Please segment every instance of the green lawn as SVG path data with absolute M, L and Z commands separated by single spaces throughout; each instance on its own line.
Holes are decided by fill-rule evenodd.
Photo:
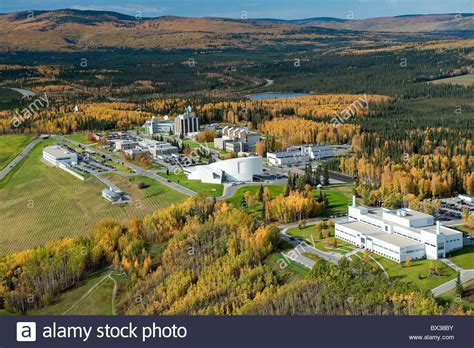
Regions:
M 304 256 L 314 261 L 318 261 L 320 258 L 318 256 L 308 252 L 304 252 L 303 251 L 302 256 Z
M 468 246 L 464 246 L 462 249 L 449 253 L 448 258 L 455 264 L 459 267 L 460 267 L 464 269 L 474 269 L 474 248 L 473 244 Z
M 352 200 L 352 193 L 353 185 L 332 185 L 321 189 L 326 195 L 329 201 L 329 205 L 327 210 L 325 214 L 326 216 L 346 214 L 348 205 L 350 205 Z M 319 197 L 319 190 L 313 190 L 313 197 Z
M 346 254 L 346 253 L 350 252 L 349 248 L 353 250 L 354 246 L 350 244 L 337 239 L 337 248 L 328 248 L 324 246 L 324 241 L 322 240 L 316 241 L 313 246 L 318 249 L 324 252 L 334 252 L 342 254 Z M 344 249 L 340 249 L 341 246 L 345 246 L 345 251 Z
M 370 253 L 386 270 L 390 278 L 394 280 L 399 279 L 408 282 L 413 282 L 420 288 L 424 290 L 430 290 L 452 279 L 456 278 L 456 272 L 439 261 L 423 260 L 417 260 L 411 261 L 411 267 L 404 267 L 404 263 L 398 263 L 373 253 Z M 436 276 L 428 277 L 430 262 L 437 262 L 440 264 L 441 276 Z M 419 274 L 424 278 L 419 280 Z
M 112 297 L 114 286 L 114 281 L 108 277 L 110 273 L 117 284 L 117 289 L 124 288 L 128 282 L 126 278 L 116 274 L 116 272 L 109 270 L 104 270 L 91 275 L 69 290 L 56 297 L 52 303 L 42 308 L 32 310 L 28 312 L 28 315 L 113 315 L 112 301 Z M 118 301 L 116 297 L 114 304 L 115 308 Z
M 83 144 L 90 144 L 94 143 L 86 138 L 83 134 L 77 133 L 73 134 L 65 135 L 64 138 L 79 142 Z
M 288 229 L 286 233 L 291 236 L 303 239 L 314 240 L 319 240 L 319 233 L 316 229 L 314 225 L 309 225 L 300 229 L 299 227 L 293 227 Z
M 309 269 L 293 261 L 286 258 L 280 253 L 274 253 L 269 256 L 270 261 L 267 258 L 267 262 L 273 262 L 273 269 L 280 272 L 285 271 L 290 271 L 297 274 L 299 279 L 300 278 L 305 276 L 309 273 Z M 286 265 L 283 267 L 280 265 Z
M 70 174 L 60 169 L 46 166 L 41 160 L 43 145 L 48 144 L 53 140 L 46 140 L 37 145 L 19 166 L 17 172 L 10 177 L 0 190 L 0 254 L 26 249 L 40 245 L 48 241 L 68 236 L 88 235 L 100 219 L 111 218 L 126 224 L 132 217 L 140 217 L 178 201 L 183 200 L 187 197 L 159 183 L 153 183 L 149 188 L 141 190 L 124 178 L 115 175 L 111 178 L 119 187 L 125 190 L 129 189 L 133 200 L 133 204 L 120 206 L 111 204 L 101 197 L 101 191 L 105 186 L 93 177 L 89 178 L 85 181 L 81 181 Z
M 171 173 L 167 176 L 166 173 L 157 173 L 161 176 L 171 181 L 181 185 L 195 192 L 199 193 L 203 193 L 207 196 L 212 197 L 218 197 L 222 196 L 223 192 L 223 184 L 214 184 L 204 183 L 199 180 L 189 180 L 185 173 L 181 173 L 177 174 Z
M 234 195 L 226 200 L 228 203 L 232 204 L 237 208 L 241 206 L 242 199 L 247 191 L 251 193 L 255 197 L 260 188 L 260 185 L 256 185 L 254 186 L 247 186 L 239 187 L 234 194 Z M 284 186 L 280 185 L 262 185 L 268 188 L 272 199 L 276 197 L 284 192 Z M 261 205 L 255 207 L 255 210 L 261 210 Z
M 12 134 L 10 135 L 0 135 L 0 171 L 19 154 L 23 151 L 22 150 L 36 137 L 33 135 Z

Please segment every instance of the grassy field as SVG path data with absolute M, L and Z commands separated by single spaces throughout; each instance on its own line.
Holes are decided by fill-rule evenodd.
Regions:
M 128 282 L 126 278 L 117 274 L 111 270 L 104 270 L 91 275 L 69 290 L 62 293 L 49 305 L 42 308 L 29 311 L 28 315 L 114 315 L 115 309 L 118 299 L 113 297 L 114 286 L 117 286 L 117 293 L 120 294 L 120 289 L 124 288 Z
M 217 197 L 222 196 L 223 192 L 223 184 L 215 184 L 203 183 L 199 180 L 189 180 L 185 173 L 175 174 L 171 173 L 167 176 L 166 173 L 157 173 L 161 176 L 169 180 L 187 188 L 195 192 L 199 193 L 203 193 L 207 196 L 212 197 Z
M 42 146 L 51 140 L 40 143 L 20 164 L 17 171 L 0 191 L 0 254 L 21 250 L 41 245 L 48 241 L 67 236 L 87 235 L 101 218 L 111 218 L 124 223 L 133 217 L 141 217 L 155 210 L 185 199 L 185 196 L 158 183 L 152 182 L 148 188 L 140 191 L 136 185 L 117 175 L 112 175 L 111 180 L 125 191 L 129 190 L 133 200 L 132 204 L 123 206 L 113 205 L 101 197 L 101 191 L 105 186 L 94 178 L 90 178 L 83 182 L 62 170 L 46 166 L 41 160 Z
M 22 150 L 36 137 L 33 135 L 10 135 L 0 135 L 0 171 L 19 154 L 23 151 Z
M 243 197 L 246 192 L 250 192 L 255 197 L 261 186 L 257 186 L 247 186 L 239 187 L 234 194 L 234 195 L 226 200 L 227 202 L 232 204 L 236 207 L 240 207 L 242 202 Z M 284 193 L 284 186 L 280 185 L 262 185 L 268 189 L 272 198 Z M 252 210 L 261 211 L 261 204 L 256 204 L 256 207 Z
M 474 248 L 473 244 L 468 246 L 464 246 L 462 249 L 449 253 L 448 258 L 455 264 L 459 267 L 460 267 L 464 269 L 474 269 Z
M 64 137 L 71 140 L 79 142 L 83 144 L 92 144 L 93 142 L 87 139 L 84 135 L 79 133 L 77 133 L 73 134 L 65 135 Z
M 428 276 L 431 260 L 417 260 L 411 261 L 411 267 L 404 267 L 404 263 L 400 264 L 373 253 L 371 254 L 385 269 L 392 280 L 399 279 L 408 282 L 413 282 L 420 288 L 424 290 L 430 290 L 452 279 L 456 278 L 456 272 L 439 261 L 441 272 L 441 276 Z M 421 275 L 423 279 L 418 278 Z
M 432 81 L 429 83 L 436 84 L 453 84 L 458 85 L 469 86 L 474 85 L 474 75 L 472 74 L 470 75 L 465 75 L 453 77 L 446 78 Z
M 325 214 L 326 216 L 347 214 L 347 206 L 351 204 L 352 198 L 352 191 L 353 185 L 332 185 L 321 190 L 326 194 L 329 201 L 329 205 L 327 210 Z M 316 198 L 320 195 L 318 190 L 313 190 L 313 194 Z
M 270 266 L 274 270 L 278 273 L 282 272 L 284 277 L 289 277 L 288 281 L 300 279 L 308 274 L 309 270 L 305 267 L 286 258 L 280 253 L 272 253 L 266 261 L 266 264 Z M 282 264 L 287 265 L 283 268 L 279 265 L 284 265 Z

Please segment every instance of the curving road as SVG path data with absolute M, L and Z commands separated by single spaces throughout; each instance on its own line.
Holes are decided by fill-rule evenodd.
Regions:
M 7 165 L 4 169 L 0 171 L 0 181 L 4 179 L 16 165 L 20 163 L 37 144 L 43 140 L 41 139 L 35 139 L 26 146 L 22 152 Z

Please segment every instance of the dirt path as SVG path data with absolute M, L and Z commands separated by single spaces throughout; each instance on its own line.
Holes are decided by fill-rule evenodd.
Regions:
M 93 291 L 99 287 L 103 282 L 109 278 L 111 278 L 111 274 L 114 272 L 110 272 L 109 274 L 103 277 L 93 286 L 78 300 L 68 309 L 64 312 L 63 311 L 62 315 L 65 315 L 70 312 L 75 308 L 77 307 L 77 305 L 93 293 Z M 114 285 L 114 289 L 115 291 L 115 287 Z

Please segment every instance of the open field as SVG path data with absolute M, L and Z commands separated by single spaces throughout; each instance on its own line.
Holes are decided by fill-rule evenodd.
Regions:
M 452 84 L 456 85 L 469 86 L 474 85 L 474 74 L 469 74 L 471 75 L 464 75 L 452 77 L 430 81 L 430 83 L 435 84 Z
M 132 217 L 141 217 L 155 210 L 185 199 L 184 196 L 158 183 L 150 183 L 149 187 L 139 192 L 137 186 L 126 182 L 126 179 L 114 175 L 110 179 L 125 190 L 129 190 L 133 200 L 132 204 L 123 206 L 113 205 L 101 197 L 101 191 L 105 186 L 92 177 L 83 182 L 62 170 L 46 166 L 41 160 L 43 145 L 52 141 L 48 140 L 41 143 L 20 163 L 17 171 L 0 191 L 0 254 L 26 249 L 43 244 L 47 241 L 69 236 L 87 235 L 101 218 L 112 218 L 125 224 Z
M 351 204 L 352 198 L 352 191 L 353 185 L 332 185 L 327 187 L 322 189 L 322 190 L 326 195 L 329 201 L 329 205 L 327 210 L 325 214 L 326 216 L 347 214 L 347 206 Z M 313 193 L 315 197 L 319 196 L 319 191 L 314 189 Z
M 413 260 L 410 267 L 404 267 L 404 263 L 400 263 L 400 264 L 376 254 L 372 253 L 371 254 L 385 269 L 392 280 L 398 279 L 407 282 L 413 282 L 420 288 L 424 290 L 430 290 L 452 279 L 456 278 L 456 273 L 455 271 L 439 261 L 425 260 Z M 438 262 L 440 269 L 441 276 L 429 276 L 429 268 L 431 262 Z
M 54 299 L 51 304 L 39 309 L 33 310 L 28 312 L 29 315 L 114 315 L 117 302 L 117 298 L 113 298 L 114 286 L 117 287 L 117 293 L 120 293 L 119 289 L 125 287 L 128 281 L 124 276 L 118 275 L 115 271 L 109 270 L 104 270 L 91 275 L 69 290 L 62 293 Z
M 459 267 L 465 269 L 474 269 L 474 248 L 473 244 L 468 246 L 464 246 L 462 249 L 449 253 L 448 258 L 455 264 Z
M 19 154 L 20 154 L 25 147 L 34 139 L 34 135 L 16 135 L 0 135 L 0 171 L 11 161 Z
M 64 136 L 64 138 L 79 142 L 85 144 L 92 144 L 93 142 L 89 140 L 82 134 L 78 133 L 73 133 L 75 134 L 69 134 Z
M 167 176 L 166 173 L 157 173 L 161 176 L 171 181 L 187 188 L 195 192 L 199 193 L 203 193 L 207 196 L 212 197 L 217 197 L 222 196 L 223 192 L 223 184 L 215 184 L 203 183 L 199 180 L 189 180 L 185 173 L 175 174 L 171 173 Z

